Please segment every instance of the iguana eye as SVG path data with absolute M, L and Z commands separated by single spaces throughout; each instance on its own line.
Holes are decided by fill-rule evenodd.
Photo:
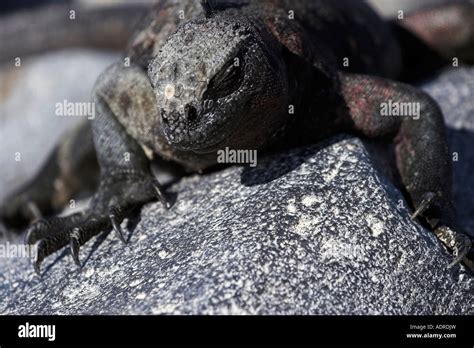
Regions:
M 222 98 L 231 94 L 239 88 L 242 82 L 244 75 L 244 69 L 241 65 L 242 60 L 239 56 L 226 63 L 226 64 L 211 80 L 206 91 L 204 99 L 217 99 Z

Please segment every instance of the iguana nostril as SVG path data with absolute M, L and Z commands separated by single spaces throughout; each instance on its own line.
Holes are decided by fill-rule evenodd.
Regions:
M 161 110 L 161 116 L 164 123 L 168 123 L 169 122 L 168 119 L 166 112 L 163 110 Z
M 198 115 L 197 112 L 196 108 L 193 106 L 188 104 L 185 108 L 185 115 L 188 121 L 192 122 L 196 120 Z

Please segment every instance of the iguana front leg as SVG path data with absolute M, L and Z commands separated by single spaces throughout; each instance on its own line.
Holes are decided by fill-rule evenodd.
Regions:
M 92 124 L 93 137 L 101 173 L 99 186 L 89 206 L 85 211 L 66 217 L 40 221 L 31 226 L 27 234 L 27 242 L 31 244 L 38 242 L 38 254 L 35 263 L 35 270 L 39 273 L 40 265 L 44 258 L 50 254 L 69 244 L 74 261 L 79 265 L 79 247 L 99 232 L 114 229 L 120 238 L 125 242 L 120 225 L 121 221 L 136 208 L 156 198 L 160 199 L 167 207 L 170 207 L 159 184 L 150 172 L 149 161 L 139 144 L 125 130 L 117 119 L 116 113 L 145 113 L 151 104 L 155 102 L 147 76 L 139 68 L 133 67 L 123 68 L 117 63 L 105 71 L 99 78 L 93 93 L 93 101 L 96 107 L 96 116 Z M 126 111 L 121 106 L 120 101 L 113 99 L 123 97 L 126 92 L 135 89 L 138 84 L 149 86 L 150 90 L 143 90 L 139 97 L 127 99 Z
M 452 172 L 448 151 L 443 115 L 437 104 L 425 93 L 409 85 L 375 77 L 341 73 L 340 78 L 342 95 L 347 107 L 347 121 L 350 129 L 369 137 L 394 141 L 395 145 L 396 164 L 405 190 L 408 194 L 409 201 L 414 209 L 412 219 L 423 218 L 442 242 L 449 248 L 455 251 L 456 256 L 450 266 L 459 262 L 470 252 L 471 240 L 455 223 L 455 211 L 451 198 Z M 465 263 L 470 264 L 469 260 L 465 259 Z

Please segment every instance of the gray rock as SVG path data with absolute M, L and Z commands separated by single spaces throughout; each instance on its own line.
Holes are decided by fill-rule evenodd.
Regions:
M 21 67 L 2 66 L 0 70 L 0 78 L 2 82 L 2 87 L 0 95 L 0 138 L 2 142 L 0 154 L 0 201 L 16 187 L 28 180 L 40 167 L 62 135 L 80 121 L 81 117 L 67 117 L 55 115 L 55 103 L 61 103 L 65 100 L 72 102 L 90 102 L 92 87 L 97 77 L 117 56 L 113 54 L 79 49 L 70 49 L 21 60 Z M 21 156 L 20 161 L 15 161 L 17 154 Z
M 169 189 L 177 196 L 176 204 L 168 212 L 158 203 L 147 204 L 142 210 L 141 221 L 129 230 L 130 244 L 124 245 L 112 234 L 97 236 L 80 250 L 85 267 L 78 271 L 66 249 L 52 256 L 43 265 L 44 275 L 41 280 L 34 274 L 29 258 L 4 258 L 0 263 L 0 314 L 97 314 L 220 313 L 296 314 L 473 314 L 473 279 L 461 269 L 446 270 L 451 257 L 431 233 L 410 221 L 402 195 L 376 168 L 363 142 L 355 138 L 343 137 L 323 145 L 293 151 L 260 161 L 258 168 L 232 168 L 210 175 L 189 177 Z M 468 176 L 472 157 L 472 87 L 464 87 L 473 80 L 474 69 L 454 69 L 427 83 L 425 87 L 441 104 L 448 121 L 453 148 L 459 151 L 461 160 L 456 163 L 457 182 L 456 191 L 463 224 L 472 224 L 472 198 L 461 197 L 463 191 L 472 190 L 472 179 Z
M 47 262 L 45 275 L 41 280 L 35 276 L 28 259 L 12 258 L 0 266 L 0 294 L 5 299 L 0 308 L 3 313 L 69 314 L 116 313 L 150 314 L 168 313 L 351 314 L 456 314 L 472 312 L 473 281 L 457 269 L 449 272 L 446 268 L 450 257 L 432 234 L 410 221 L 407 209 L 398 203 L 403 197 L 388 181 L 375 170 L 362 142 L 354 138 L 346 138 L 323 148 L 314 147 L 288 153 L 263 162 L 255 169 L 231 168 L 212 175 L 187 178 L 170 189 L 179 197 L 173 208 L 167 212 L 160 204 L 147 204 L 128 245 L 123 245 L 113 234 L 97 238 L 81 251 L 86 266 L 80 271 L 76 269 L 67 251 Z

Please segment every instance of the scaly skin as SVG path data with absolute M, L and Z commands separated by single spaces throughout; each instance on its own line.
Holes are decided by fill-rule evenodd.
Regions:
M 225 148 L 259 150 L 262 154 L 316 142 L 339 132 L 348 132 L 393 144 L 398 172 L 407 198 L 414 210 L 413 218 L 421 218 L 457 255 L 453 263 L 459 262 L 470 249 L 470 239 L 457 228 L 451 200 L 451 165 L 448 156 L 443 117 L 439 108 L 429 96 L 409 85 L 392 80 L 406 75 L 411 70 L 408 51 L 414 43 L 423 44 L 427 27 L 409 18 L 402 29 L 382 20 L 365 3 L 349 0 L 331 1 L 327 0 L 303 1 L 285 0 L 220 2 L 207 0 L 202 8 L 198 2 L 168 0 L 157 3 L 131 41 L 125 55 L 130 58 L 131 67 L 119 62 L 111 66 L 99 77 L 93 92 L 97 115 L 91 126 L 100 172 L 100 183 L 89 207 L 83 212 L 70 217 L 42 220 L 29 227 L 27 243 L 39 243 L 36 271 L 46 256 L 69 243 L 74 260 L 79 264 L 78 248 L 99 231 L 114 229 L 123 241 L 120 222 L 138 207 L 156 198 L 169 205 L 160 185 L 152 176 L 149 167 L 150 154 L 178 163 L 190 171 L 202 171 L 217 165 L 217 150 Z M 58 196 L 54 188 L 47 190 L 35 184 L 48 175 L 43 173 L 8 206 L 2 212 L 4 220 L 21 222 L 32 216 L 31 211 L 47 212 L 52 206 L 45 197 Z M 418 103 L 421 111 L 419 119 L 381 116 L 381 104 L 389 101 Z M 458 17 L 447 24 L 450 34 L 461 20 L 473 20 L 472 6 L 457 12 Z M 428 51 L 438 51 L 436 56 L 450 55 L 449 41 L 437 46 L 430 37 Z M 469 51 L 473 34 L 455 40 L 456 51 Z M 46 170 L 51 180 L 64 176 L 64 171 L 53 166 L 54 170 Z M 287 112 L 290 105 L 294 107 L 294 115 Z M 420 38 L 406 37 L 420 32 Z M 342 65 L 347 57 L 349 66 Z M 71 155 L 63 150 L 62 157 Z M 79 156 L 71 156 L 72 163 Z

